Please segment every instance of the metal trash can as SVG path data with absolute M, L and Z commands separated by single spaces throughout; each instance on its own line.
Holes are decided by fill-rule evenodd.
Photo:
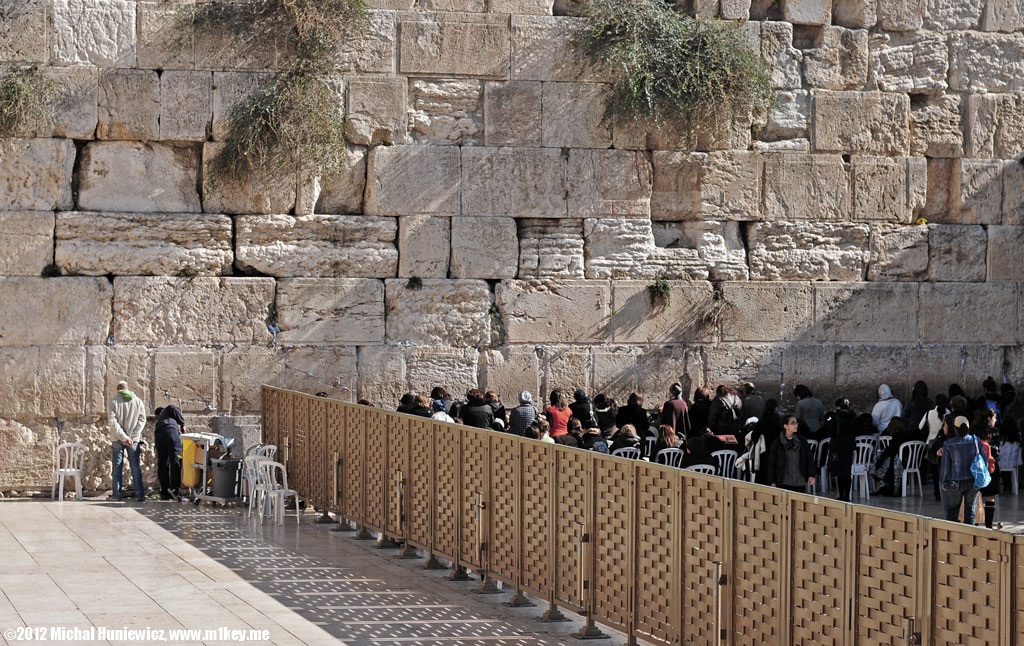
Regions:
M 217 498 L 230 499 L 239 498 L 241 494 L 241 472 L 242 460 L 237 458 L 221 458 L 212 460 L 212 496 Z

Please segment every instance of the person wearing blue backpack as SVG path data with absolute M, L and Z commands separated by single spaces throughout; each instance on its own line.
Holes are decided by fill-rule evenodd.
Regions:
M 976 437 L 970 433 L 970 425 L 966 417 L 959 416 L 954 419 L 954 428 L 955 436 L 947 439 L 940 450 L 940 481 L 942 489 L 945 493 L 946 519 L 953 522 L 957 521 L 961 505 L 963 504 L 963 523 L 973 526 L 975 522 L 975 507 L 980 488 L 971 467 L 981 453 L 980 445 Z

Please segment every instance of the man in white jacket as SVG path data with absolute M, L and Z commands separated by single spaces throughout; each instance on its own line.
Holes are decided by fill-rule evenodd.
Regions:
M 117 385 L 117 393 L 112 400 L 109 409 L 112 447 L 112 499 L 119 500 L 123 499 L 122 486 L 124 454 L 127 450 L 134 488 L 135 501 L 144 502 L 145 498 L 139 456 L 143 431 L 146 423 L 146 409 L 144 401 L 128 389 L 127 381 L 120 381 Z
M 899 400 L 894 397 L 889 386 L 885 384 L 881 384 L 878 389 L 879 400 L 872 409 L 872 420 L 879 433 L 885 432 L 890 422 L 893 418 L 902 416 L 903 412 L 902 405 Z

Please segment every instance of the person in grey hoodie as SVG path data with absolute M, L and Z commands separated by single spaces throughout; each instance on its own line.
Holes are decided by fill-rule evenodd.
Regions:
M 110 403 L 109 412 L 112 447 L 112 499 L 120 501 L 123 497 L 122 486 L 124 453 L 127 452 L 134 488 L 135 500 L 143 503 L 145 499 L 139 455 L 141 450 L 142 434 L 146 424 L 146 409 L 144 401 L 128 389 L 127 381 L 120 381 L 117 385 L 117 393 Z
M 901 417 L 903 413 L 903 407 L 899 400 L 894 397 L 889 386 L 885 384 L 881 384 L 878 389 L 879 400 L 872 409 L 872 421 L 879 433 L 885 432 L 888 427 L 891 420 L 895 417 Z

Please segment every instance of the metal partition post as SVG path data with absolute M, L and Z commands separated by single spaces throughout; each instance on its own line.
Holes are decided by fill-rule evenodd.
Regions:
M 398 476 L 399 483 L 398 494 L 399 531 L 404 541 L 403 549 L 397 557 L 403 559 L 417 559 L 421 557 L 416 549 L 409 544 L 409 531 L 408 527 L 409 513 L 408 506 L 409 502 L 409 498 L 407 494 L 407 479 L 403 471 L 399 471 Z
M 490 558 L 489 557 L 490 547 L 484 533 L 484 527 L 488 525 L 484 512 L 488 511 L 487 504 L 484 500 L 483 493 L 479 492 L 475 494 L 476 500 L 475 507 L 476 529 L 476 554 L 480 569 L 481 583 L 474 592 L 478 594 L 498 594 L 503 591 L 498 589 L 493 579 L 488 576 Z M 486 553 L 488 559 L 484 559 Z
M 591 535 L 587 531 L 587 525 L 583 523 L 577 523 L 580 534 L 577 551 L 579 579 L 579 593 L 585 624 L 575 636 L 581 639 L 606 639 L 610 637 L 599 630 L 594 621 L 594 599 L 592 587 L 590 583 L 593 573 L 593 553 Z M 591 462 L 591 471 L 589 475 L 593 480 L 593 462 Z

